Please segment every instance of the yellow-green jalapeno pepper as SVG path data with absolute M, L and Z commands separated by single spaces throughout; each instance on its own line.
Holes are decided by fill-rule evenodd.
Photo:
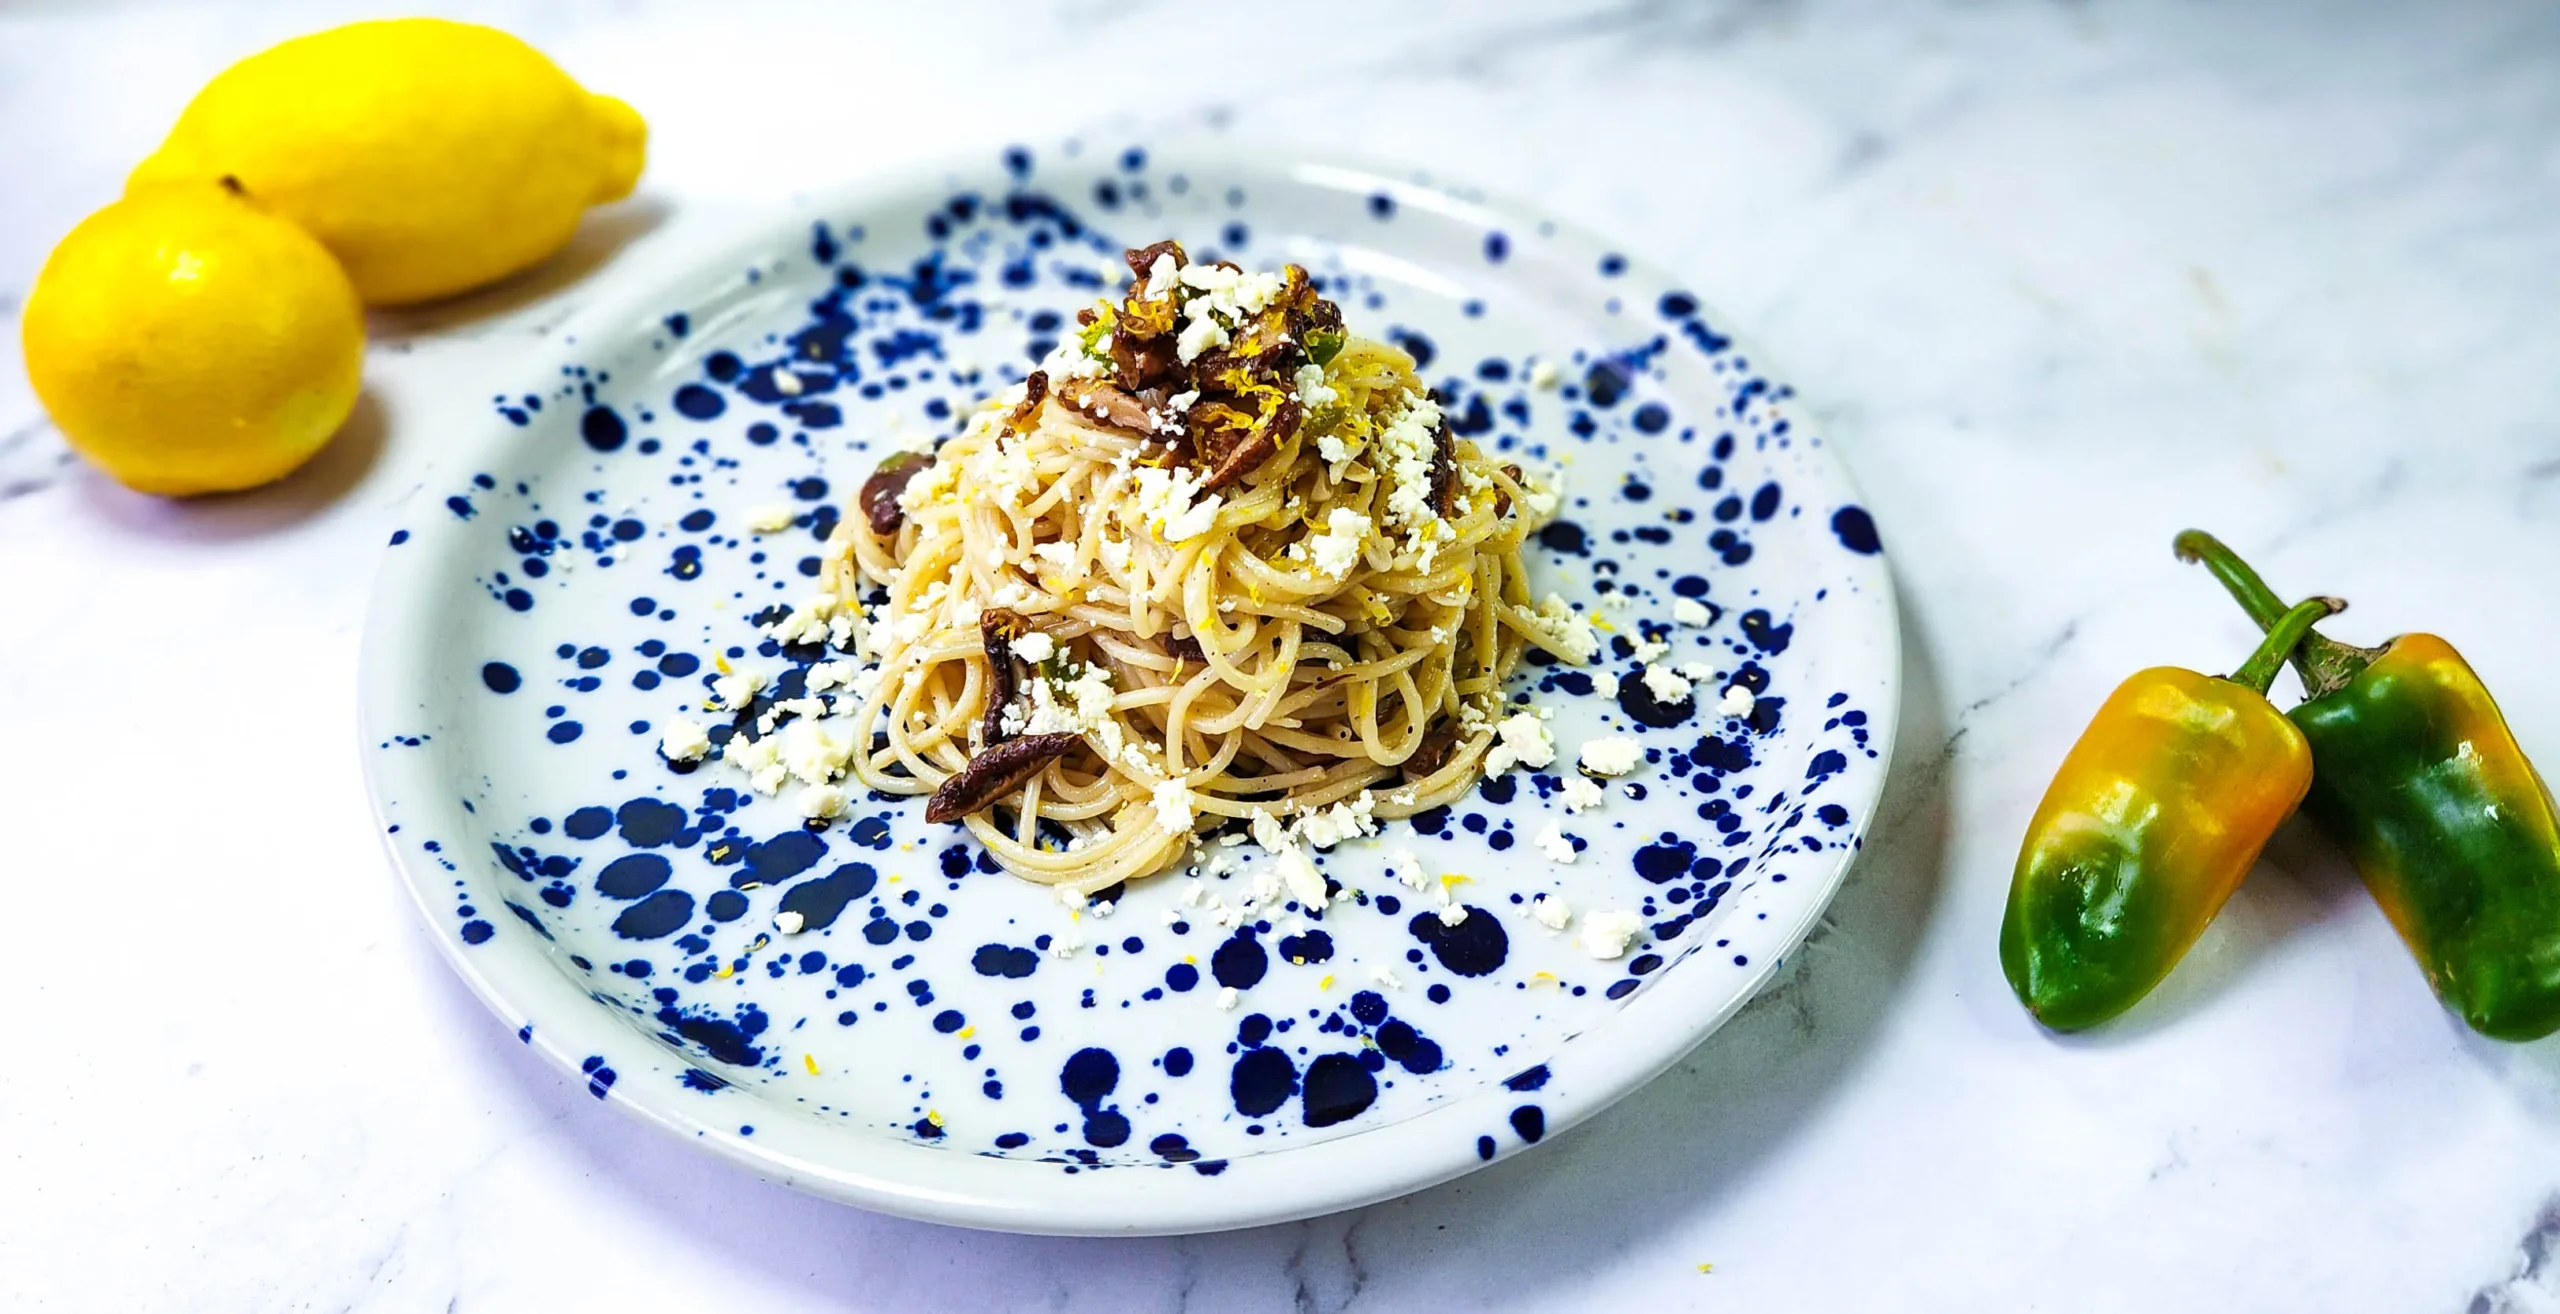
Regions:
M 2308 739 L 2316 771 L 2304 812 L 2346 849 L 2366 885 L 2411 949 L 2438 997 L 2478 1032 L 2501 1040 L 2532 1040 L 2560 1030 L 2560 824 L 2549 789 L 2525 755 L 2477 674 L 2446 641 L 2428 633 L 2403 634 L 2377 649 L 2352 647 L 2313 633 L 2292 654 L 2308 697 L 2289 714 Z M 2290 613 L 2251 568 L 2212 536 L 2190 530 L 2176 541 L 2181 558 L 2202 562 L 2262 627 Z
M 2156 986 L 2188 950 L 2250 869 L 2271 833 L 2299 804 L 2312 780 L 2312 759 L 2303 734 L 2264 697 L 2272 678 L 2312 622 L 2341 604 L 2316 598 L 2283 615 L 2256 652 L 2228 679 L 2165 666 L 2135 673 L 2112 694 L 2069 753 L 2030 824 L 2015 871 L 1999 942 L 2003 970 L 2020 1000 L 2046 1027 L 2079 1030 L 2122 1013 Z

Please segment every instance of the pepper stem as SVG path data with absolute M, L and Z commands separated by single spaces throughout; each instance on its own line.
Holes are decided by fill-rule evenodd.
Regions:
M 2177 535 L 2174 547 L 2179 560 L 2203 564 L 2262 629 L 2270 631 L 2289 613 L 2285 603 L 2244 560 L 2214 536 L 2192 528 Z M 2291 659 L 2302 680 L 2307 698 L 2319 698 L 2342 688 L 2382 651 L 2345 644 L 2308 630 L 2291 652 Z
M 2333 597 L 2314 597 L 2297 604 L 2277 618 L 2258 647 L 2228 679 L 2261 695 L 2266 693 L 2279 669 L 2309 634 L 2315 622 L 2343 608 L 2345 603 Z

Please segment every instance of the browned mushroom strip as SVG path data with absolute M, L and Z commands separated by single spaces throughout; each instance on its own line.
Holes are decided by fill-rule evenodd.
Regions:
M 984 750 L 938 788 L 927 801 L 926 818 L 929 823 L 955 822 L 984 808 L 1016 790 L 1038 772 L 1082 742 L 1081 735 L 1060 732 L 1012 739 Z
M 1458 513 L 1454 440 L 1444 420 L 1435 430 L 1433 459 L 1430 469 L 1431 499 L 1435 511 L 1444 519 L 1455 519 Z
M 1406 780 L 1417 780 L 1436 773 L 1447 763 L 1458 743 L 1459 738 L 1455 727 L 1444 718 L 1427 730 L 1413 752 L 1402 765 Z
M 1045 371 L 1033 371 L 1025 381 L 1025 396 L 1008 413 L 1005 420 L 1007 428 L 1018 433 L 1033 421 L 1048 391 L 1049 377 Z
M 1498 517 L 1508 516 L 1512 503 L 1508 489 L 1498 492 L 1493 513 Z M 1515 484 L 1525 485 L 1525 472 L 1522 467 L 1515 463 L 1506 463 L 1501 468 L 1502 472 Z
M 1200 486 L 1200 493 L 1213 492 L 1237 482 L 1275 454 L 1279 445 L 1294 436 L 1302 421 L 1303 412 L 1299 402 L 1293 397 L 1281 404 L 1269 422 L 1259 428 L 1225 455 Z
M 884 536 L 896 532 L 904 520 L 899 500 L 904 489 L 913 478 L 933 464 L 933 456 L 915 452 L 899 452 L 880 462 L 860 490 L 859 500 L 873 533 Z
M 1137 339 L 1128 334 L 1114 334 L 1109 348 L 1116 376 L 1129 387 L 1139 390 L 1161 387 L 1177 381 L 1180 371 L 1176 340 L 1166 335 L 1145 339 Z
M 1178 269 L 1188 264 L 1187 255 L 1178 242 L 1168 239 L 1145 247 L 1124 251 L 1124 259 L 1142 288 L 1159 256 L 1171 255 Z
M 1141 402 L 1115 385 L 1087 380 L 1070 380 L 1057 386 L 1059 397 L 1084 415 L 1107 424 L 1141 434 L 1151 434 L 1155 428 L 1154 417 Z
M 980 623 L 982 643 L 989 668 L 989 685 L 982 725 L 982 742 L 992 747 L 1007 738 L 1003 726 L 1004 715 L 1016 697 L 1018 685 L 1011 642 L 1027 630 L 1027 622 L 1018 614 L 1004 609 L 989 609 L 981 613 Z

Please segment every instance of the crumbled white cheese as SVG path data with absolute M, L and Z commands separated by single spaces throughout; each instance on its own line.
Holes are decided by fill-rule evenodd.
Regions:
M 1107 361 L 1109 334 L 1097 340 L 1094 346 L 1104 354 L 1100 356 L 1089 354 L 1080 338 L 1072 336 L 1063 339 L 1042 361 L 1039 367 L 1054 383 L 1100 376 Z M 1021 400 L 1023 392 L 1016 390 L 1001 398 L 1007 408 Z
M 1549 477 L 1524 485 L 1522 502 L 1531 520 L 1542 523 L 1552 518 L 1560 504 L 1560 494 L 1557 490 L 1554 479 Z
M 805 929 L 805 915 L 795 911 L 785 910 L 778 913 L 774 920 L 775 928 L 784 935 L 797 935 Z
M 817 784 L 803 788 L 797 799 L 797 808 L 805 818 L 817 819 L 839 817 L 845 810 L 845 796 L 843 790 L 833 785 Z
M 1543 390 L 1551 390 L 1557 388 L 1561 381 L 1561 372 L 1553 362 L 1545 359 L 1539 359 L 1532 364 L 1529 373 L 1529 380 L 1533 387 Z
M 803 385 L 800 377 L 795 370 L 775 369 L 770 372 L 770 380 L 776 392 L 786 396 L 798 396 L 803 390 Z
M 1150 267 L 1141 297 L 1146 300 L 1158 300 L 1173 292 L 1181 280 L 1181 267 L 1169 251 L 1158 255 Z
M 1577 943 L 1595 959 L 1608 960 L 1622 956 L 1642 932 L 1643 920 L 1637 913 L 1626 911 L 1602 911 L 1584 914 Z
M 1080 931 L 1071 927 L 1058 933 L 1053 937 L 1050 949 L 1051 956 L 1062 959 L 1073 957 L 1083 947 L 1083 939 Z
M 1658 703 L 1677 704 L 1688 700 L 1692 694 L 1692 684 L 1676 671 L 1658 663 L 1648 662 L 1642 669 L 1642 682 L 1647 690 Z
M 1554 741 L 1544 722 L 1533 711 L 1522 711 L 1505 718 L 1496 727 L 1496 742 L 1488 749 L 1484 759 L 1484 772 L 1489 776 L 1502 774 L 1516 764 L 1536 769 L 1548 766 L 1554 759 Z
M 1329 579 L 1340 580 L 1359 561 L 1362 549 L 1372 526 L 1371 518 L 1359 511 L 1346 507 L 1334 507 L 1328 513 L 1325 532 L 1305 539 L 1309 558 L 1318 573 Z
M 1301 848 L 1289 844 L 1277 854 L 1277 868 L 1290 893 L 1302 906 L 1311 911 L 1321 911 L 1327 906 L 1328 898 L 1324 879 Z
M 1711 623 L 1711 613 L 1703 603 L 1691 598 L 1679 597 L 1672 603 L 1672 617 L 1676 623 L 1684 626 L 1702 628 Z
M 714 709 L 742 710 L 748 706 L 757 692 L 764 687 L 765 679 L 760 673 L 749 671 L 735 671 L 714 678 L 711 688 Z
M 1036 665 L 1047 661 L 1055 653 L 1055 641 L 1049 634 L 1036 630 L 1030 630 L 1011 641 L 1010 648 L 1014 656 L 1028 663 Z
M 1751 689 L 1736 683 L 1724 690 L 1716 706 L 1717 715 L 1728 718 L 1748 717 L 1755 710 L 1757 698 Z
M 1668 644 L 1648 637 L 1637 637 L 1631 641 L 1631 655 L 1637 663 L 1652 664 L 1668 652 Z M 1612 593 L 1608 598 L 1623 601 L 1625 595 Z
M 1196 796 L 1185 779 L 1175 776 L 1160 782 L 1153 787 L 1151 799 L 1158 826 L 1169 834 L 1190 835 L 1196 823 Z
M 976 495 L 995 507 L 1009 507 L 1026 500 L 1038 487 L 1038 472 L 1025 446 L 1000 435 L 969 462 L 976 484 Z
M 789 770 L 779 759 L 780 744 L 777 737 L 750 739 L 740 733 L 729 740 L 723 750 L 723 759 L 747 775 L 753 788 L 766 796 L 776 794 L 789 777 Z
M 1579 756 L 1581 770 L 1598 776 L 1611 777 L 1625 775 L 1643 761 L 1643 748 L 1638 741 L 1628 736 L 1604 736 L 1585 743 Z
M 1189 364 L 1206 351 L 1230 342 L 1230 334 L 1215 318 L 1203 314 L 1189 320 L 1180 331 L 1177 338 L 1177 356 L 1180 363 Z
M 1391 482 L 1387 508 L 1390 521 L 1407 529 L 1411 546 L 1418 549 L 1428 541 L 1454 533 L 1439 515 L 1432 501 L 1432 473 L 1437 454 L 1437 431 L 1443 417 L 1440 409 L 1426 394 L 1408 392 L 1403 409 L 1387 424 L 1377 441 L 1387 463 Z
M 827 785 L 843 775 L 858 745 L 851 720 L 842 718 L 805 718 L 796 720 L 762 742 L 777 744 L 777 760 L 792 776 L 809 785 Z
M 1375 834 L 1378 828 L 1373 816 L 1375 799 L 1371 791 L 1364 790 L 1354 797 L 1308 814 L 1299 820 L 1296 827 L 1297 836 L 1319 850 L 1327 849 L 1347 839 Z
M 1167 409 L 1178 414 L 1187 412 L 1198 400 L 1199 394 L 1198 390 L 1187 390 L 1168 397 L 1165 403 Z
M 774 761 L 778 755 L 779 743 L 771 737 L 751 738 L 742 733 L 732 736 L 725 744 L 723 757 L 726 762 L 750 773 Z
M 1294 389 L 1303 408 L 1310 411 L 1338 400 L 1339 394 L 1335 389 L 1326 384 L 1323 367 L 1311 363 L 1300 366 L 1294 377 Z
M 1401 988 L 1401 978 L 1386 964 L 1374 964 L 1371 970 L 1372 980 L 1377 984 L 1389 989 Z
M 1579 813 L 1598 808 L 1605 800 L 1606 794 L 1594 781 L 1577 774 L 1567 778 L 1563 783 L 1561 793 L 1567 813 Z
M 747 517 L 747 526 L 753 533 L 766 534 L 783 532 L 793 527 L 798 513 L 793 505 L 777 503 L 757 507 L 749 511 Z
M 1046 677 L 1031 679 L 1026 688 L 1030 706 L 1027 712 L 1018 705 L 1003 712 L 1002 725 L 1008 732 L 1020 734 L 1072 733 L 1083 734 L 1101 733 L 1110 723 L 1110 712 L 1115 693 L 1108 670 L 1098 664 L 1067 663 L 1064 678 L 1054 680 Z
M 1190 468 L 1145 467 L 1135 471 L 1136 488 L 1133 500 L 1139 526 L 1153 531 L 1161 541 L 1175 545 L 1205 533 L 1213 526 L 1223 500 L 1219 494 L 1197 495 L 1201 476 Z
M 709 752 L 710 744 L 705 726 L 686 718 L 677 717 L 670 720 L 662 736 L 659 747 L 661 754 L 671 761 L 691 762 L 700 760 Z
M 1571 910 L 1565 900 L 1552 894 L 1542 894 L 1532 903 L 1531 912 L 1537 922 L 1550 930 L 1561 931 L 1566 927 L 1572 917 Z
M 1553 862 L 1569 866 L 1579 854 L 1572 839 L 1562 831 L 1560 823 L 1551 820 L 1533 838 L 1533 843 Z
M 1271 303 L 1284 286 L 1279 275 L 1268 272 L 1243 272 L 1220 265 L 1191 264 L 1181 270 L 1181 283 L 1195 293 L 1181 305 L 1185 323 L 1177 340 L 1177 356 L 1186 365 L 1208 347 L 1227 343 L 1229 326 L 1240 326 Z
M 811 718 L 825 715 L 827 709 L 824 700 L 815 696 L 776 700 L 759 719 L 759 730 L 769 730 L 775 725 L 793 718 Z
M 1466 922 L 1470 912 L 1464 905 L 1452 903 L 1438 908 L 1436 912 L 1437 917 L 1444 927 L 1454 927 Z
M 1599 640 L 1589 622 L 1571 608 L 1560 595 L 1550 593 L 1540 604 L 1538 609 L 1525 617 L 1530 628 L 1553 650 L 1570 661 L 1577 663 L 1587 662 L 1598 652 Z
M 1221 989 L 1216 997 L 1216 1006 L 1223 1011 L 1231 1011 L 1237 1007 L 1240 1000 L 1240 992 L 1236 987 L 1228 986 Z
M 1328 463 L 1330 477 L 1338 481 L 1342 479 L 1362 448 L 1354 445 L 1337 434 L 1327 433 L 1319 436 L 1317 442 L 1318 452 L 1321 458 Z

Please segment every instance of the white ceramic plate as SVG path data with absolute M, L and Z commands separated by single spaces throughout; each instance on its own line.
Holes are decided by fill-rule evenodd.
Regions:
M 1412 171 L 1243 153 L 1062 150 L 969 162 L 831 195 L 709 261 L 652 272 L 557 335 L 550 355 L 491 385 L 487 419 L 393 534 L 366 635 L 363 722 L 372 794 L 396 864 L 453 964 L 523 1041 L 588 1081 L 591 1092 L 780 1182 L 876 1209 L 970 1226 L 1058 1233 L 1169 1233 L 1259 1224 L 1363 1204 L 1452 1177 L 1567 1128 L 1666 1068 L 1740 1007 L 1809 928 L 1842 878 L 1881 786 L 1897 704 L 1897 629 L 1884 557 L 1845 473 L 1776 385 L 1679 283 L 1586 234 Z M 1184 903 L 1179 874 L 1129 886 L 1108 918 L 1077 918 L 908 803 L 875 797 L 820 834 L 720 762 L 672 769 L 654 750 L 670 716 L 698 716 L 715 654 L 796 687 L 813 649 L 775 649 L 753 618 L 802 597 L 830 522 L 898 434 L 952 431 L 973 400 L 1022 375 L 1074 309 L 1119 280 L 1118 251 L 1165 236 L 1254 267 L 1306 263 L 1359 331 L 1412 349 L 1463 433 L 1563 470 L 1567 506 L 1531 553 L 1533 574 L 1605 623 L 1614 649 L 1595 667 L 1528 666 L 1514 688 L 1551 714 L 1559 760 L 1499 777 L 1458 807 L 1332 850 L 1324 869 L 1345 891 L 1321 917 L 1288 911 L 1227 931 Z M 1634 732 L 1649 758 L 1598 810 L 1568 817 L 1557 789 L 1582 742 Z M 1649 928 L 1626 955 L 1601 961 L 1528 915 L 1541 893 L 1577 912 L 1637 911 Z M 1669 707 L 1645 693 L 1633 641 L 1648 635 L 1716 675 Z M 1397 849 L 1449 880 L 1413 890 L 1386 873 Z M 788 532 L 749 533 L 750 512 L 781 502 L 799 516 Z M 1533 841 L 1553 822 L 1579 850 L 1565 865 Z M 1747 719 L 1715 709 L 1732 683 L 1759 693 Z M 1442 887 L 1472 911 L 1453 929 L 1432 912 Z M 1685 596 L 1713 619 L 1676 623 Z

